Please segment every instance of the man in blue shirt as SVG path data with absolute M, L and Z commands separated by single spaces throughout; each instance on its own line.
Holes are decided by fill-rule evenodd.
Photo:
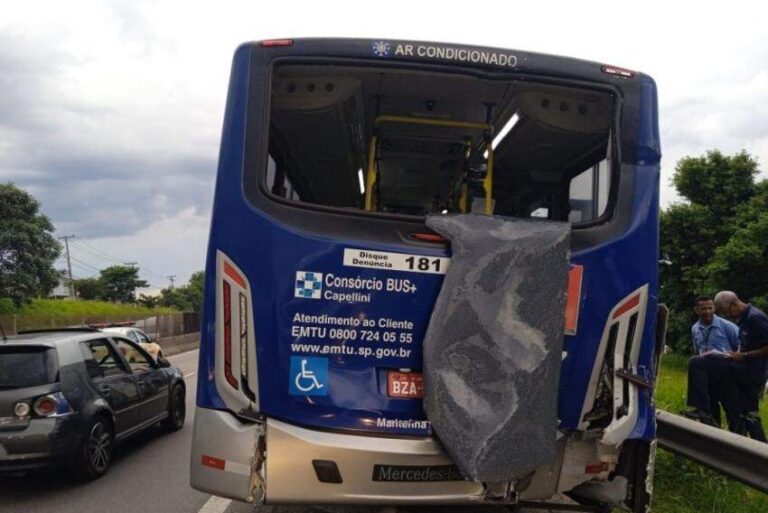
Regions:
M 716 315 L 712 298 L 708 296 L 700 296 L 696 298 L 694 310 L 700 318 L 692 327 L 692 336 L 695 352 L 702 356 L 712 353 L 726 354 L 732 352 L 738 351 L 739 345 L 739 329 L 735 324 Z
M 742 302 L 734 292 L 722 291 L 715 296 L 715 303 L 717 310 L 727 316 L 738 320 L 740 343 L 739 351 L 729 353 L 727 360 L 731 363 L 738 387 L 740 403 L 740 414 L 741 428 L 737 431 L 746 433 L 754 439 L 766 442 L 766 437 L 759 414 L 759 403 L 768 374 L 768 315 L 752 305 Z
M 689 360 L 688 393 L 688 404 L 695 409 L 685 413 L 688 417 L 696 418 L 709 424 L 719 426 L 720 410 L 719 402 L 726 411 L 729 428 L 733 430 L 737 427 L 739 417 L 735 386 L 730 376 L 729 362 L 726 357 L 730 353 L 737 351 L 739 346 L 738 327 L 733 323 L 715 315 L 715 310 L 712 298 L 708 296 L 698 296 L 695 301 L 694 310 L 700 319 L 692 326 L 691 332 L 696 355 Z

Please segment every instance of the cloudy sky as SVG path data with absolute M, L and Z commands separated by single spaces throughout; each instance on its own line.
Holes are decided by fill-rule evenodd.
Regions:
M 755 2 L 680 3 L 672 2 L 572 2 L 487 2 L 471 4 L 447 2 L 332 2 L 207 2 L 134 0 L 129 2 L 0 2 L 0 181 L 12 181 L 35 195 L 62 235 L 76 234 L 72 247 L 76 277 L 95 275 L 96 270 L 117 262 L 138 261 L 144 277 L 155 286 L 166 286 L 168 274 L 182 283 L 203 266 L 221 124 L 231 55 L 240 42 L 279 37 L 331 36 L 426 40 L 476 44 L 572 56 L 645 71 L 655 78 L 659 87 L 663 152 L 662 202 L 676 200 L 667 182 L 677 159 L 716 147 L 730 153 L 744 148 L 759 159 L 763 171 L 768 168 L 768 9 Z

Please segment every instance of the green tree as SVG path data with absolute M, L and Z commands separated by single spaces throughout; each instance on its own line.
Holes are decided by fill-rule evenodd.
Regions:
M 750 201 L 740 206 L 737 210 L 732 223 L 733 231 L 728 241 L 717 248 L 709 262 L 702 271 L 705 282 L 715 289 L 730 289 L 755 303 L 762 308 L 768 307 L 768 182 L 762 181 L 756 188 L 757 192 Z
M 162 289 L 159 304 L 163 306 L 173 307 L 178 310 L 189 312 L 197 312 L 201 311 L 203 298 L 204 278 L 204 272 L 200 271 L 192 274 L 189 281 L 186 285 L 174 288 L 168 288 Z
M 104 286 L 100 279 L 96 278 L 84 278 L 73 280 L 73 284 L 77 297 L 84 300 L 95 300 L 103 298 Z
M 755 178 L 758 173 L 758 162 L 744 150 L 732 156 L 725 156 L 718 150 L 710 150 L 702 157 L 685 157 L 677 163 L 672 181 L 679 194 L 693 204 L 705 206 L 720 219 L 732 217 L 737 207 L 751 198 L 755 192 Z
M 661 298 L 671 309 L 668 341 L 680 352 L 690 352 L 690 326 L 696 320 L 692 311 L 694 297 L 701 294 L 712 294 L 721 289 L 732 289 L 746 298 L 768 292 L 768 281 L 749 284 L 757 275 L 765 258 L 764 252 L 768 241 L 761 229 L 760 219 L 768 206 L 768 183 L 754 183 L 758 172 L 758 162 L 744 151 L 728 157 L 715 149 L 700 157 L 685 157 L 677 163 L 672 183 L 685 202 L 671 205 L 661 214 Z
M 151 296 L 143 294 L 139 294 L 138 303 L 142 306 L 149 308 L 156 308 L 160 303 L 160 296 Z
M 102 299 L 109 301 L 129 303 L 136 302 L 135 293 L 135 289 L 149 286 L 149 283 L 139 278 L 139 268 L 127 265 L 115 265 L 106 268 L 100 271 L 99 281 L 102 283 Z
M 60 254 L 61 246 L 53 235 L 54 228 L 49 218 L 40 212 L 40 204 L 28 193 L 9 182 L 0 185 L 0 297 L 10 298 L 17 307 L 38 295 L 47 295 L 57 283 L 58 276 L 53 264 Z
M 199 271 L 192 274 L 186 287 L 188 290 L 187 292 L 191 307 L 190 311 L 196 312 L 200 312 L 202 308 L 204 288 L 205 276 L 204 271 Z

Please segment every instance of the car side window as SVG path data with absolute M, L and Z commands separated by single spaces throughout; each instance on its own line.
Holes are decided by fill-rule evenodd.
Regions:
M 113 348 L 107 340 L 103 339 L 81 342 L 80 348 L 89 377 L 93 379 L 123 374 L 127 373 L 126 372 Z
M 129 330 L 128 335 L 128 336 L 132 341 L 137 342 L 137 343 L 141 341 L 138 332 L 134 330 Z
M 144 372 L 152 369 L 153 367 L 150 361 L 150 357 L 137 345 L 125 339 L 117 338 L 113 339 L 119 349 L 134 372 Z
M 152 341 L 142 332 L 138 331 L 134 332 L 137 334 L 139 339 L 138 342 L 143 343 L 149 343 Z

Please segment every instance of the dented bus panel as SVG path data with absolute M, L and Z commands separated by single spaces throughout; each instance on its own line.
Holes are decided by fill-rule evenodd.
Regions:
M 288 39 L 244 44 L 235 52 L 225 114 L 208 252 L 191 479 L 195 488 L 240 500 L 265 503 L 437 504 L 548 499 L 561 491 L 590 500 L 594 487 L 612 490 L 612 502 L 638 507 L 649 499 L 637 459 L 652 459 L 654 416 L 652 396 L 657 292 L 659 146 L 655 83 L 646 75 L 596 63 L 517 51 L 447 44 L 386 40 Z M 476 482 L 462 475 L 421 404 L 430 376 L 423 374 L 423 342 L 430 324 L 444 322 L 432 315 L 452 259 L 451 242 L 425 225 L 426 216 L 492 215 L 499 220 L 525 218 L 535 222 L 570 222 L 570 261 L 556 271 L 567 275 L 565 311 L 554 312 L 563 328 L 559 375 L 540 384 L 555 396 L 556 420 L 550 428 L 553 449 L 534 471 L 516 474 L 502 482 Z M 503 299 L 533 310 L 548 303 L 532 294 L 510 294 Z M 527 436 L 523 426 L 508 440 L 512 451 Z M 472 362 L 458 359 L 450 363 L 465 371 Z M 524 342 L 517 350 L 521 361 L 526 358 Z M 514 259 L 501 266 L 515 273 Z M 478 390 L 462 390 L 470 400 Z

